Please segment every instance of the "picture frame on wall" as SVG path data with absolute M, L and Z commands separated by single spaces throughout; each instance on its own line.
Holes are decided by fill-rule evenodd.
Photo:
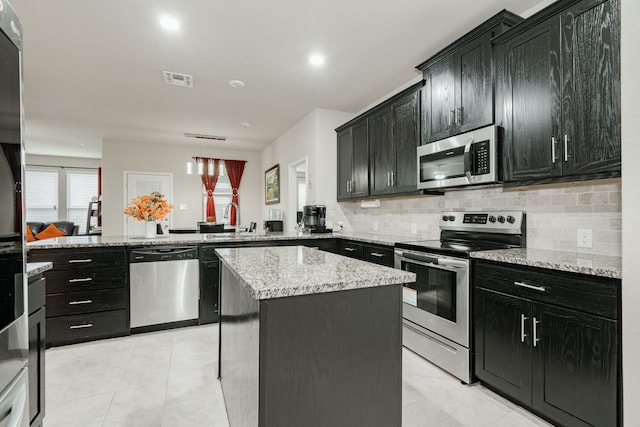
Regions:
M 279 163 L 270 168 L 265 171 L 265 204 L 267 205 L 280 203 L 280 170 Z

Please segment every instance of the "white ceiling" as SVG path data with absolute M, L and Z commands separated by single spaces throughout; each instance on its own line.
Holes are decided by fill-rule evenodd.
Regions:
M 24 92 L 27 153 L 100 158 L 102 142 L 110 139 L 140 142 L 194 144 L 182 134 L 186 132 L 226 136 L 227 142 L 206 144 L 244 150 L 261 150 L 316 107 L 354 113 L 417 76 L 413 67 L 503 8 L 522 14 L 541 0 L 373 0 L 183 0 L 179 1 L 121 0 L 102 1 L 94 0 L 10 0 L 22 20 L 24 31 Z M 194 89 L 164 85 L 162 69 L 194 75 Z M 181 30 L 171 34 L 158 25 L 157 18 L 160 13 L 174 14 L 181 22 Z M 325 65 L 316 69 L 307 63 L 308 54 L 318 51 L 327 55 Z M 234 78 L 247 82 L 244 89 L 232 89 L 227 83 Z M 251 121 L 252 127 L 241 127 L 241 121 Z

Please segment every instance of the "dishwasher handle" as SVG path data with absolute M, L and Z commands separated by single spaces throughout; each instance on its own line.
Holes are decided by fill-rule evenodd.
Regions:
M 129 262 L 132 263 L 174 261 L 194 259 L 198 259 L 198 248 L 195 246 L 190 246 L 186 247 L 182 246 L 165 246 L 161 247 L 154 247 L 135 249 L 129 251 Z

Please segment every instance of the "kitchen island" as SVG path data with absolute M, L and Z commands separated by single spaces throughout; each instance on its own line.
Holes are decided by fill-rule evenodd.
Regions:
M 314 426 L 350 427 L 360 425 L 371 427 L 401 427 L 401 370 L 401 283 L 415 281 L 413 274 L 309 248 L 293 247 L 229 248 L 215 250 L 221 261 L 220 375 L 230 425 L 263 427 Z

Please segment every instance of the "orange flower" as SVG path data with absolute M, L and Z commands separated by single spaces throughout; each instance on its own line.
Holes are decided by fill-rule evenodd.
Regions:
M 164 219 L 167 214 L 171 213 L 174 206 L 173 205 L 169 205 L 162 194 L 158 192 L 154 192 L 148 195 L 139 196 L 131 199 L 128 206 L 124 209 L 123 213 L 128 216 L 140 221 L 151 221 Z

